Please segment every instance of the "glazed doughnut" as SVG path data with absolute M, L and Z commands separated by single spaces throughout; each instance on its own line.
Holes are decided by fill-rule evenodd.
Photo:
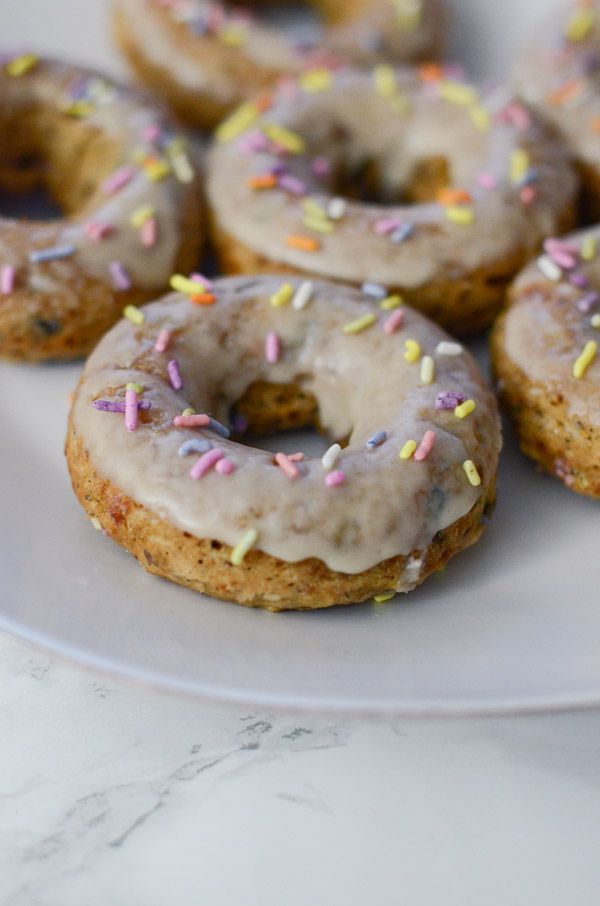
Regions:
M 584 216 L 593 221 L 600 220 L 600 92 L 598 88 L 598 75 L 600 71 L 600 3 L 588 0 L 565 4 L 537 32 L 545 37 L 531 45 L 518 61 L 514 73 L 514 85 L 517 92 L 557 129 L 577 165 L 583 188 L 582 204 Z
M 158 111 L 127 90 L 93 73 L 26 54 L 4 60 L 0 67 L 0 188 L 11 194 L 43 187 L 64 214 L 64 218 L 41 222 L 0 218 L 0 356 L 23 360 L 68 359 L 84 354 L 120 315 L 125 306 L 137 306 L 164 291 L 173 270 L 193 270 L 202 237 L 198 181 L 184 139 L 176 134 Z
M 66 448 L 73 489 L 97 527 L 133 554 L 147 570 L 216 597 L 272 609 L 324 607 L 412 589 L 453 554 L 477 540 L 493 502 L 500 438 L 496 403 L 468 352 L 420 314 L 402 306 L 386 311 L 355 289 L 334 284 L 265 276 L 252 278 L 221 278 L 207 289 L 215 304 L 196 306 L 187 295 L 173 294 L 145 307 L 142 327 L 122 319 L 101 341 L 88 360 L 72 406 Z M 231 407 L 237 405 L 253 430 L 277 430 L 314 423 L 333 441 L 323 459 L 271 453 L 239 443 L 228 436 Z M 208 287 L 178 283 L 191 297 Z
M 523 451 L 574 491 L 600 500 L 600 361 L 597 355 L 600 324 L 600 260 L 597 253 L 600 229 L 596 227 L 558 240 L 547 240 L 545 253 L 522 272 L 511 289 L 508 308 L 498 320 L 491 337 L 492 359 L 500 395 L 516 429 Z
M 506 285 L 544 238 L 571 225 L 575 181 L 561 149 L 519 104 L 481 100 L 474 88 L 457 79 L 453 71 L 435 66 L 395 70 L 384 64 L 371 72 L 337 72 L 320 92 L 307 92 L 299 82 L 281 87 L 272 97 L 270 105 L 246 103 L 220 125 L 207 158 L 207 193 L 214 239 L 222 269 L 231 274 L 289 269 L 358 284 L 371 280 L 405 296 L 408 302 L 452 331 L 472 331 L 488 325 L 501 304 Z
M 439 39 L 443 26 L 440 0 L 310 0 L 307 4 L 323 17 L 323 26 L 317 34 L 317 43 L 307 43 L 305 34 L 297 44 L 284 32 L 263 22 L 258 9 L 232 10 L 225 5 L 207 0 L 117 0 L 113 9 L 116 39 L 137 77 L 172 107 L 183 120 L 202 128 L 212 128 L 230 111 L 246 98 L 271 86 L 281 75 L 305 73 L 306 84 L 316 84 L 328 75 L 321 70 L 348 60 L 358 64 L 371 65 L 380 60 L 412 61 L 433 58 L 439 51 Z M 254 2 L 253 6 L 265 8 L 265 4 Z

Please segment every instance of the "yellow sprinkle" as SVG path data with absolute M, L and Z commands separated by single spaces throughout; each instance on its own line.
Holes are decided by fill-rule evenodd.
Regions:
M 143 387 L 140 383 L 134 382 L 129 382 L 125 385 L 127 390 L 131 389 L 135 390 L 138 397 L 143 391 Z
M 5 65 L 5 70 L 8 75 L 12 77 L 19 77 L 24 75 L 32 69 L 38 63 L 38 57 L 33 54 L 27 54 L 17 57 Z
M 391 599 L 396 595 L 394 591 L 383 594 L 373 596 L 373 601 L 376 603 L 383 603 Z
M 325 68 L 318 68 L 304 72 L 298 79 L 299 83 L 304 90 L 310 93 L 316 93 L 325 91 L 331 88 L 333 80 L 333 76 L 331 71 Z
M 374 313 L 370 312 L 344 325 L 342 329 L 343 333 L 348 334 L 355 334 L 369 327 L 375 322 L 376 318 Z
M 478 100 L 478 93 L 472 86 L 446 79 L 439 83 L 439 93 L 442 98 L 450 102 L 467 106 L 472 106 L 477 104 Z
M 240 565 L 244 559 L 246 555 L 254 545 L 258 537 L 257 529 L 251 528 L 240 539 L 232 550 L 230 558 L 231 563 L 236 566 Z
M 149 181 L 156 182 L 165 177 L 170 171 L 170 165 L 166 160 L 161 159 L 157 160 L 154 160 L 144 165 L 144 171 Z
M 306 216 L 302 222 L 304 226 L 314 231 L 324 234 L 331 234 L 335 229 L 335 225 L 332 221 L 313 216 Z
M 176 177 L 181 183 L 189 183 L 193 181 L 194 177 L 194 171 L 187 155 L 183 150 L 180 150 L 174 153 L 169 151 L 169 158 Z
M 143 313 L 139 308 L 131 304 L 126 306 L 123 310 L 123 316 L 129 320 L 133 324 L 138 326 L 143 324 L 145 320 L 145 317 Z
M 246 102 L 241 105 L 226 119 L 219 125 L 215 132 L 216 139 L 220 142 L 229 142 L 243 133 L 253 124 L 259 115 L 259 111 L 253 104 Z
M 182 415 L 185 416 L 193 415 L 195 414 L 195 410 L 193 408 L 189 407 L 182 411 Z
M 189 295 L 202 294 L 207 290 L 204 284 L 198 281 L 191 280 L 182 275 L 176 274 L 170 277 L 169 284 L 173 290 Z
M 321 218 L 327 220 L 328 216 L 326 209 L 312 198 L 308 197 L 302 200 L 302 208 L 306 215 Z
M 417 442 L 411 439 L 405 442 L 399 453 L 399 458 L 402 460 L 408 460 L 413 454 L 417 447 Z
M 469 111 L 471 118 L 475 125 L 480 131 L 485 132 L 490 129 L 492 120 L 490 115 L 486 108 L 480 105 L 475 105 L 470 108 Z
M 224 44 L 231 47 L 236 47 L 240 46 L 246 42 L 248 37 L 247 29 L 242 26 L 236 25 L 230 25 L 221 29 L 218 33 L 219 40 Z
M 148 204 L 140 207 L 135 210 L 130 217 L 130 222 L 132 226 L 139 228 L 150 218 L 154 216 L 155 210 L 153 206 Z
M 277 308 L 283 306 L 289 303 L 294 293 L 294 287 L 289 283 L 284 283 L 270 298 L 270 305 Z
M 467 399 L 461 404 L 457 406 L 454 410 L 454 414 L 459 418 L 463 419 L 468 415 L 475 410 L 476 406 L 475 402 L 471 399 Z
M 596 341 L 587 341 L 582 352 L 575 362 L 573 368 L 573 376 L 578 379 L 582 377 L 595 358 L 597 351 L 598 345 Z
M 397 26 L 401 31 L 412 32 L 416 30 L 420 24 L 422 12 L 422 6 L 420 0 L 391 0 L 396 12 Z
M 391 99 L 395 96 L 397 89 L 396 73 L 393 67 L 388 64 L 379 64 L 374 67 L 373 72 L 373 77 L 376 90 L 378 94 L 387 99 Z
M 394 97 L 390 98 L 390 105 L 393 112 L 400 116 L 404 116 L 410 112 L 411 108 L 411 104 L 407 95 L 403 92 L 398 91 Z
M 421 350 L 419 343 L 416 341 L 408 338 L 405 342 L 405 348 L 404 357 L 407 362 L 414 363 L 420 358 Z
M 576 42 L 583 40 L 590 32 L 595 22 L 595 14 L 593 10 L 588 8 L 579 8 L 574 11 L 567 21 L 565 28 L 565 36 L 569 41 Z
M 471 485 L 474 486 L 479 486 L 481 483 L 481 479 L 477 469 L 472 460 L 467 460 L 463 462 L 463 468 Z
M 263 127 L 263 131 L 271 141 L 294 154 L 300 154 L 304 152 L 307 147 L 303 138 L 290 130 L 276 123 L 268 123 Z
M 587 235 L 583 240 L 580 252 L 581 258 L 586 261 L 591 261 L 596 257 L 597 243 L 595 235 Z
M 63 113 L 74 118 L 85 118 L 95 111 L 95 106 L 91 103 L 82 100 L 78 100 L 66 105 L 63 109 Z
M 475 218 L 474 210 L 470 207 L 462 205 L 450 205 L 445 208 L 445 215 L 446 219 L 455 224 L 462 225 L 468 225 L 472 224 Z
M 403 304 L 403 298 L 398 294 L 393 294 L 383 299 L 379 304 L 380 308 L 384 310 L 391 310 L 396 308 Z
M 600 328 L 600 313 L 595 313 L 592 317 L 590 322 L 592 327 L 596 328 Z
M 420 376 L 421 383 L 427 385 L 432 383 L 434 378 L 434 359 L 430 356 L 427 355 L 422 358 Z
M 517 183 L 521 181 L 525 175 L 530 165 L 530 155 L 526 150 L 519 148 L 511 152 L 509 160 L 509 176 L 512 182 Z

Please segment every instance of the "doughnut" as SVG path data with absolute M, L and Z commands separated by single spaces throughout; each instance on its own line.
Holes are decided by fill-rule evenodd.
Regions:
M 600 500 L 600 362 L 597 352 L 600 335 L 600 260 L 597 250 L 600 239 L 600 228 L 596 227 L 557 239 L 547 239 L 543 254 L 523 270 L 510 290 L 508 307 L 498 320 L 491 335 L 493 369 L 501 399 L 513 423 L 523 451 L 572 490 Z
M 404 306 L 381 308 L 357 289 L 324 282 L 272 276 L 219 278 L 212 286 L 177 275 L 173 282 L 180 290 L 144 307 L 141 327 L 122 319 L 100 342 L 86 364 L 71 410 L 66 449 L 74 491 L 96 527 L 135 556 L 147 570 L 214 597 L 274 610 L 327 607 L 410 590 L 455 553 L 478 539 L 493 504 L 500 435 L 496 401 L 468 352 L 420 314 Z M 327 435 L 330 444 L 322 458 L 268 451 L 235 440 L 243 419 L 252 431 L 272 432 L 312 424 Z
M 500 306 L 507 284 L 546 237 L 570 227 L 576 185 L 564 152 L 519 104 L 491 97 L 484 102 L 473 87 L 459 80 L 454 70 L 436 65 L 399 69 L 380 64 L 372 72 L 344 71 L 332 75 L 329 84 L 317 92 L 307 91 L 299 81 L 279 88 L 270 100 L 244 104 L 219 126 L 207 155 L 206 189 L 213 238 L 222 269 L 227 273 L 252 273 L 285 269 L 359 285 L 375 281 L 452 331 L 472 331 L 488 326 Z
M 598 88 L 598 74 L 600 70 L 600 4 L 591 0 L 580 0 L 580 2 L 563 3 L 558 13 L 554 13 L 539 32 L 543 37 L 527 48 L 515 65 L 513 79 L 516 92 L 555 128 L 567 146 L 576 164 L 582 184 L 582 209 L 584 218 L 591 223 L 600 220 L 600 92 Z
M 284 75 L 303 75 L 307 84 L 315 85 L 328 76 L 326 69 L 348 60 L 360 65 L 371 65 L 382 60 L 411 61 L 432 58 L 439 52 L 439 38 L 443 28 L 441 0 L 311 0 L 306 4 L 323 17 L 323 25 L 313 36 L 300 27 L 297 40 L 292 40 L 290 32 L 269 25 L 265 17 L 265 3 L 246 4 L 246 10 L 203 0 L 117 0 L 114 5 L 114 28 L 116 40 L 137 77 L 170 105 L 182 120 L 201 128 L 212 128 L 229 112 L 250 95 L 258 94 Z M 272 3 L 273 7 L 288 5 Z
M 158 111 L 127 90 L 94 73 L 57 62 L 39 59 L 29 53 L 0 60 L 0 189 L 12 195 L 43 188 L 65 216 L 43 221 L 0 217 L 0 356 L 17 360 L 69 359 L 86 353 L 128 306 L 131 311 L 166 289 L 173 270 L 193 271 L 202 237 L 198 179 L 185 142 Z

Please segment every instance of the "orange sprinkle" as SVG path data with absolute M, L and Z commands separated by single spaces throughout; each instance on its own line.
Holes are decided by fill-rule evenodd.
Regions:
M 253 100 L 253 106 L 260 112 L 264 112 L 271 108 L 273 101 L 272 95 L 270 93 L 266 93 L 261 95 Z
M 520 195 L 521 201 L 525 204 L 529 204 L 533 202 L 537 195 L 537 189 L 532 185 L 525 185 L 520 191 Z
M 443 76 L 443 69 L 441 65 L 434 63 L 427 63 L 417 67 L 417 72 L 420 79 L 425 82 L 432 82 L 440 80 Z
M 202 293 L 198 294 L 193 294 L 189 297 L 191 302 L 196 304 L 203 305 L 212 305 L 215 301 L 215 295 L 212 293 Z
M 320 250 L 320 245 L 319 241 L 311 237 L 302 236 L 302 235 L 291 234 L 285 237 L 285 244 L 289 247 L 309 252 L 314 252 Z
M 461 189 L 457 189 L 447 186 L 439 190 L 437 198 L 440 204 L 445 205 L 453 205 L 463 203 L 470 203 L 472 200 L 471 195 L 465 190 Z
M 600 116 L 595 116 L 590 119 L 589 126 L 591 131 L 595 133 L 600 133 Z
M 256 189 L 270 188 L 276 185 L 277 179 L 274 174 L 262 174 L 247 178 L 247 184 L 249 188 Z
M 560 106 L 583 92 L 584 84 L 582 78 L 574 78 L 569 80 L 547 95 L 547 102 L 555 106 Z

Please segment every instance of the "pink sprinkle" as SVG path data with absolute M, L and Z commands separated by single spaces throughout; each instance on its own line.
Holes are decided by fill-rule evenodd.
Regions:
M 146 141 L 152 143 L 157 142 L 161 135 L 161 130 L 159 126 L 155 124 L 152 124 L 145 127 L 142 131 L 142 138 Z
M 436 437 L 436 433 L 429 430 L 425 432 L 425 433 L 421 442 L 414 453 L 414 459 L 417 461 L 421 461 L 425 459 L 431 450 Z
M 189 474 L 191 478 L 196 479 L 201 477 L 224 456 L 223 450 L 220 448 L 213 448 L 200 457 L 190 471 Z
M 311 169 L 314 174 L 322 177 L 327 175 L 330 173 L 331 167 L 330 163 L 328 159 L 324 157 L 315 157 L 311 162 Z
M 398 330 L 403 323 L 405 314 L 403 309 L 396 309 L 386 320 L 383 324 L 383 328 L 386 333 L 391 334 Z
M 280 341 L 278 335 L 274 332 L 268 332 L 265 343 L 265 357 L 268 363 L 273 364 L 278 361 L 280 353 Z
M 210 425 L 210 417 L 205 414 L 193 414 L 191 415 L 179 415 L 174 417 L 174 425 L 178 427 L 200 427 Z
M 242 153 L 249 155 L 258 152 L 266 150 L 268 146 L 268 138 L 261 132 L 257 130 L 245 134 L 239 141 L 238 146 Z
M 278 183 L 280 187 L 294 195 L 301 196 L 305 195 L 307 190 L 306 184 L 301 180 L 294 176 L 288 173 L 284 173 L 279 178 Z
M 109 271 L 113 280 L 114 284 L 116 288 L 125 291 L 131 288 L 131 280 L 121 261 L 116 260 L 109 263 Z
M 521 188 L 519 195 L 521 200 L 524 204 L 530 204 L 535 198 L 537 194 L 536 188 L 532 185 L 527 185 Z
M 113 195 L 129 182 L 135 174 L 135 170 L 132 165 L 126 164 L 118 169 L 101 184 L 101 191 L 106 195 Z
M 126 429 L 131 431 L 136 429 L 137 425 L 138 407 L 138 399 L 136 389 L 127 389 L 125 396 L 125 423 Z
M 215 468 L 218 473 L 223 475 L 227 475 L 234 471 L 235 467 L 233 463 L 229 460 L 225 458 L 221 458 L 216 462 Z
M 2 267 L 0 278 L 0 292 L 3 294 L 8 294 L 13 291 L 15 282 L 15 268 L 9 265 Z
M 385 235 L 398 228 L 401 224 L 401 219 L 392 217 L 390 218 L 385 218 L 377 220 L 374 224 L 374 229 L 377 234 L 381 235 Z
M 288 459 L 293 462 L 300 462 L 304 460 L 304 453 L 302 452 L 295 452 L 297 453 L 290 454 L 288 455 Z
M 531 121 L 529 113 L 521 104 L 516 101 L 511 101 L 499 112 L 497 118 L 499 122 L 504 122 L 509 123 L 522 130 L 529 128 Z
M 497 180 L 492 174 L 485 172 L 480 172 L 476 177 L 476 181 L 478 185 L 485 189 L 492 190 L 496 188 L 498 184 Z
M 300 90 L 296 79 L 290 76 L 282 76 L 277 83 L 278 88 L 282 96 L 289 100 L 293 101 L 299 96 Z
M 171 334 L 169 330 L 165 328 L 162 328 L 157 338 L 155 345 L 155 350 L 159 352 L 164 352 L 167 348 L 169 344 L 171 338 Z
M 214 288 L 213 282 L 205 276 L 199 273 L 192 273 L 189 278 L 191 280 L 203 284 L 206 290 L 209 291 Z
M 280 452 L 275 455 L 275 462 L 290 479 L 295 479 L 300 476 L 300 471 L 293 461 L 285 454 Z
M 575 267 L 577 259 L 577 251 L 565 242 L 555 239 L 549 238 L 544 241 L 543 246 L 544 250 L 557 265 L 565 270 L 569 270 Z
M 344 483 L 346 478 L 345 473 L 339 470 L 330 472 L 326 475 L 324 480 L 326 485 L 330 487 L 335 487 L 340 485 Z
M 96 221 L 88 221 L 83 226 L 83 230 L 86 236 L 92 241 L 97 242 L 102 240 L 112 234 L 115 229 L 113 225 Z
M 181 377 L 177 360 L 173 359 L 167 363 L 167 371 L 170 382 L 173 388 L 178 391 L 182 388 L 183 384 Z
M 145 220 L 140 229 L 140 237 L 142 244 L 146 247 L 152 247 L 156 244 L 157 238 L 157 222 L 155 217 L 150 217 Z

